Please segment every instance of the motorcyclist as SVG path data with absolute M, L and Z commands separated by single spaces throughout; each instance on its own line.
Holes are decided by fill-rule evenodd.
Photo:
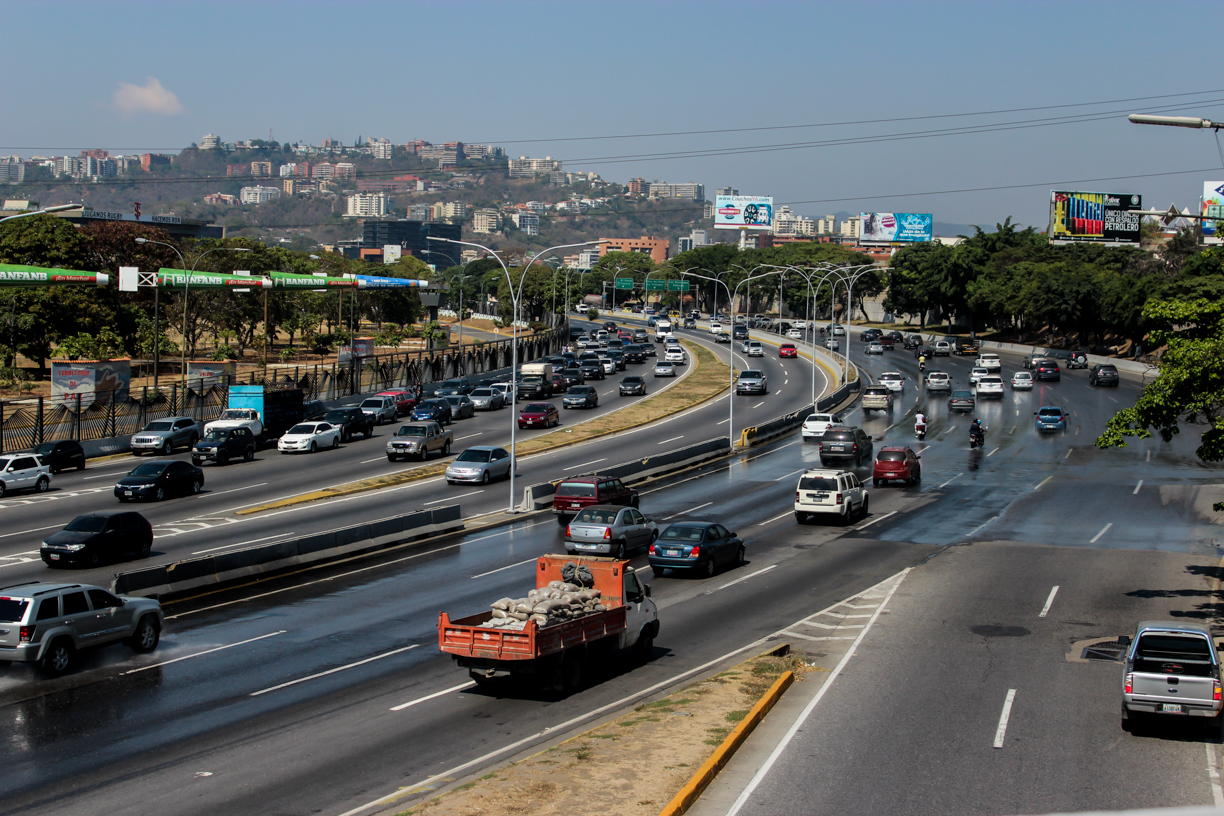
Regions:
M 915 432 L 920 438 L 924 435 L 928 420 L 926 416 L 920 411 L 916 414 L 915 421 Z
M 919 357 L 919 366 L 920 372 L 924 372 L 926 365 L 926 358 L 924 354 Z
M 971 440 L 975 440 L 980 444 L 984 439 L 984 433 L 985 429 L 982 425 L 980 419 L 975 419 L 973 423 L 970 426 L 969 431 Z

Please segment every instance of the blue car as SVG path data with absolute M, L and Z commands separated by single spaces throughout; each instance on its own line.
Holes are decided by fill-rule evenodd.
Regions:
M 1036 429 L 1040 432 L 1062 431 L 1066 429 L 1068 417 L 1065 411 L 1059 407 L 1053 406 L 1046 406 L 1041 408 L 1034 414 L 1036 418 L 1035 423 Z
M 446 398 L 436 398 L 423 401 L 413 410 L 411 418 L 414 421 L 434 421 L 441 425 L 447 425 L 453 422 L 451 405 Z

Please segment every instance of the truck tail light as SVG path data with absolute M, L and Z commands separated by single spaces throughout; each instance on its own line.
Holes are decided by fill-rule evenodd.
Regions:
M 795 502 L 799 502 L 800 500 L 800 492 L 796 490 L 795 497 Z
M 1124 693 L 1129 694 L 1133 693 L 1133 673 L 1127 673 L 1125 677 L 1124 686 Z
M 571 531 L 570 526 L 568 523 L 566 526 L 565 535 L 567 538 L 571 537 Z
M 836 496 L 836 504 L 839 505 L 843 504 L 844 500 L 844 497 L 842 493 L 838 493 Z
M 1213 696 L 1213 701 L 1220 701 L 1222 698 L 1222 689 L 1218 680 L 1214 685 Z
M 35 626 L 19 626 L 19 636 L 21 642 L 32 642 L 35 631 Z

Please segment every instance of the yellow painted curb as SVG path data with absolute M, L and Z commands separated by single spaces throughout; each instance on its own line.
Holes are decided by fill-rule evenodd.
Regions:
M 794 681 L 794 673 L 787 670 L 758 701 L 744 718 L 666 807 L 661 811 L 660 816 L 679 816 L 687 811 L 733 756 L 741 745 Z

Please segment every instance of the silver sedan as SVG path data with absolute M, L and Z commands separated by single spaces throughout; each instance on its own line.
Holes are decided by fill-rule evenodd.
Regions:
M 658 538 L 658 527 L 655 522 L 647 518 L 636 508 L 610 505 L 596 505 L 582 510 L 566 525 L 565 546 L 568 553 L 573 554 L 579 553 L 609 555 L 623 560 L 629 552 L 647 547 Z
M 480 446 L 473 446 L 462 452 L 447 468 L 444 475 L 448 484 L 467 483 L 487 484 L 494 479 L 508 478 L 514 462 L 508 451 L 502 447 Z
M 491 387 L 478 387 L 472 391 L 469 396 L 474 406 L 475 410 L 496 410 L 505 406 L 505 395 L 500 391 Z

